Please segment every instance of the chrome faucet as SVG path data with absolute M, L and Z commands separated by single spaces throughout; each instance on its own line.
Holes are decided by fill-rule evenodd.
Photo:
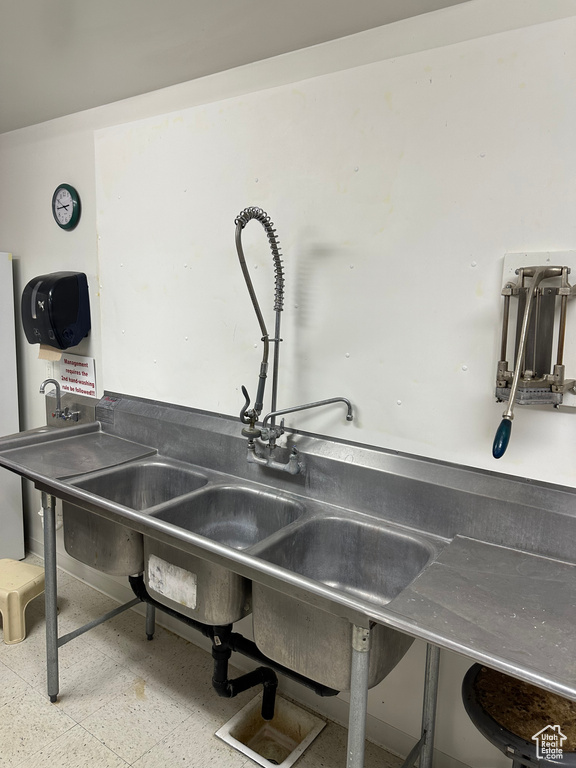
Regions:
M 301 405 L 287 408 L 267 414 L 262 422 L 261 435 L 265 440 L 274 441 L 284 433 L 284 418 L 281 422 L 280 427 L 274 426 L 267 427 L 267 421 L 277 416 L 282 416 L 289 413 L 293 413 L 334 403 L 341 402 L 345 403 L 347 407 L 346 421 L 353 421 L 353 410 L 351 402 L 347 398 L 341 397 L 336 397 Z
M 56 408 L 51 417 L 58 419 L 79 421 L 79 411 L 71 412 L 68 406 L 62 409 L 61 400 L 61 388 L 60 383 L 55 379 L 49 378 L 44 380 L 40 386 L 40 393 L 44 394 L 46 386 L 50 384 L 54 384 L 56 395 Z
M 337 397 L 284 409 L 277 410 L 277 395 L 279 360 L 280 328 L 281 313 L 283 308 L 284 277 L 279 243 L 273 223 L 266 212 L 256 207 L 250 207 L 243 210 L 235 220 L 236 228 L 235 240 L 239 261 L 260 327 L 263 344 L 263 355 L 261 363 L 255 405 L 250 409 L 250 398 L 244 385 L 242 389 L 246 402 L 240 413 L 240 420 L 246 425 L 242 430 L 242 435 L 248 438 L 247 458 L 249 462 L 295 474 L 302 472 L 303 464 L 299 459 L 297 449 L 293 446 L 288 463 L 284 464 L 273 459 L 272 453 L 276 446 L 276 441 L 284 432 L 284 418 L 277 427 L 275 417 L 342 401 L 347 405 L 347 421 L 353 421 L 352 405 L 347 398 Z M 270 340 L 247 267 L 241 243 L 241 232 L 251 219 L 259 221 L 264 228 L 268 238 L 273 258 L 275 274 L 275 337 Z M 274 344 L 273 371 L 271 401 L 271 410 L 265 417 L 261 428 L 255 426 L 263 408 L 263 402 L 268 366 L 269 344 L 271 340 Z M 269 456 L 258 456 L 255 441 L 258 437 L 268 442 Z

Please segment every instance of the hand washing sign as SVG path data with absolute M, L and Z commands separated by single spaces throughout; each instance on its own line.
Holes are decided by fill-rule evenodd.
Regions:
M 97 397 L 96 391 L 95 374 L 95 362 L 93 358 L 71 355 L 63 352 L 60 362 L 60 373 L 61 389 L 63 393 L 66 392 L 93 397 Z

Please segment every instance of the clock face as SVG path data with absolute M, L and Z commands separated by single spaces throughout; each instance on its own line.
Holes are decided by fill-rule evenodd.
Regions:
M 74 188 L 66 184 L 61 184 L 54 193 L 52 201 L 52 210 L 56 223 L 62 228 L 66 230 L 72 229 L 77 225 L 80 214 L 80 200 L 78 194 Z

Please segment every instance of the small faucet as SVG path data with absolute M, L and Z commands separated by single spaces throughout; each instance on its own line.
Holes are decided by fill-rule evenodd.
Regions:
M 267 426 L 267 422 L 278 416 L 301 411 L 339 402 L 345 403 L 347 407 L 346 421 L 353 421 L 353 410 L 351 402 L 346 397 L 336 397 L 283 409 L 267 414 L 264 418 L 260 432 L 263 439 L 268 441 L 268 446 L 270 453 L 276 446 L 276 441 L 284 432 L 284 419 L 281 420 L 280 426 Z M 273 460 L 271 454 L 268 458 L 256 456 L 253 439 L 251 447 L 249 440 L 248 453 L 248 462 L 256 463 L 295 474 L 302 472 L 303 464 L 298 458 L 298 451 L 296 447 L 292 447 L 290 458 L 286 464 L 282 464 Z
M 276 447 L 276 441 L 285 431 L 283 418 L 279 426 L 272 424 L 267 426 L 269 420 L 274 420 L 276 416 L 281 416 L 334 403 L 343 402 L 347 407 L 346 421 L 353 421 L 353 408 L 350 400 L 344 397 L 336 397 L 297 406 L 291 407 L 268 413 L 263 420 L 261 428 L 256 427 L 257 415 L 254 410 L 247 411 L 249 403 L 247 392 L 244 387 L 242 389 L 246 398 L 246 405 L 243 411 L 249 419 L 248 426 L 242 430 L 242 434 L 248 438 L 248 451 L 247 458 L 248 462 L 287 472 L 294 475 L 303 471 L 303 464 L 299 459 L 299 454 L 297 448 L 293 446 L 288 462 L 284 464 L 273 459 L 272 452 Z M 257 456 L 255 441 L 256 437 L 268 441 L 269 457 Z
M 71 412 L 68 406 L 62 409 L 61 400 L 61 387 L 58 381 L 52 378 L 45 379 L 40 386 L 40 393 L 44 394 L 46 386 L 49 384 L 54 384 L 56 395 L 56 408 L 51 417 L 58 419 L 78 421 L 79 417 L 79 411 Z
M 289 413 L 297 412 L 333 403 L 342 402 L 346 404 L 347 408 L 346 421 L 353 421 L 353 411 L 351 402 L 347 398 L 341 397 L 335 397 L 306 404 L 278 410 L 267 414 L 262 422 L 261 435 L 263 439 L 268 440 L 269 446 L 272 450 L 274 448 L 276 439 L 284 433 L 284 419 L 282 419 L 279 427 L 273 426 L 267 427 L 268 420 L 274 420 L 276 416 L 282 416 Z

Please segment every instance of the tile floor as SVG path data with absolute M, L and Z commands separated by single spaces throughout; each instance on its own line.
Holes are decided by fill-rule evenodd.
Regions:
M 256 694 L 255 689 L 230 700 L 218 698 L 211 688 L 212 660 L 208 653 L 158 626 L 152 643 L 146 640 L 143 617 L 129 610 L 60 648 L 60 694 L 58 702 L 51 705 L 46 694 L 45 667 L 44 605 L 42 596 L 29 603 L 26 616 L 28 635 L 22 644 L 4 645 L 0 629 L 0 768 L 120 768 L 128 765 L 137 768 L 246 768 L 257 765 L 216 738 L 213 733 Z M 59 575 L 59 631 L 62 635 L 115 607 L 112 600 L 60 570 Z M 296 768 L 343 768 L 346 764 L 346 730 L 331 721 L 296 764 Z M 402 761 L 367 742 L 365 768 L 398 768 Z M 42 564 L 40 559 L 30 555 L 26 561 Z

